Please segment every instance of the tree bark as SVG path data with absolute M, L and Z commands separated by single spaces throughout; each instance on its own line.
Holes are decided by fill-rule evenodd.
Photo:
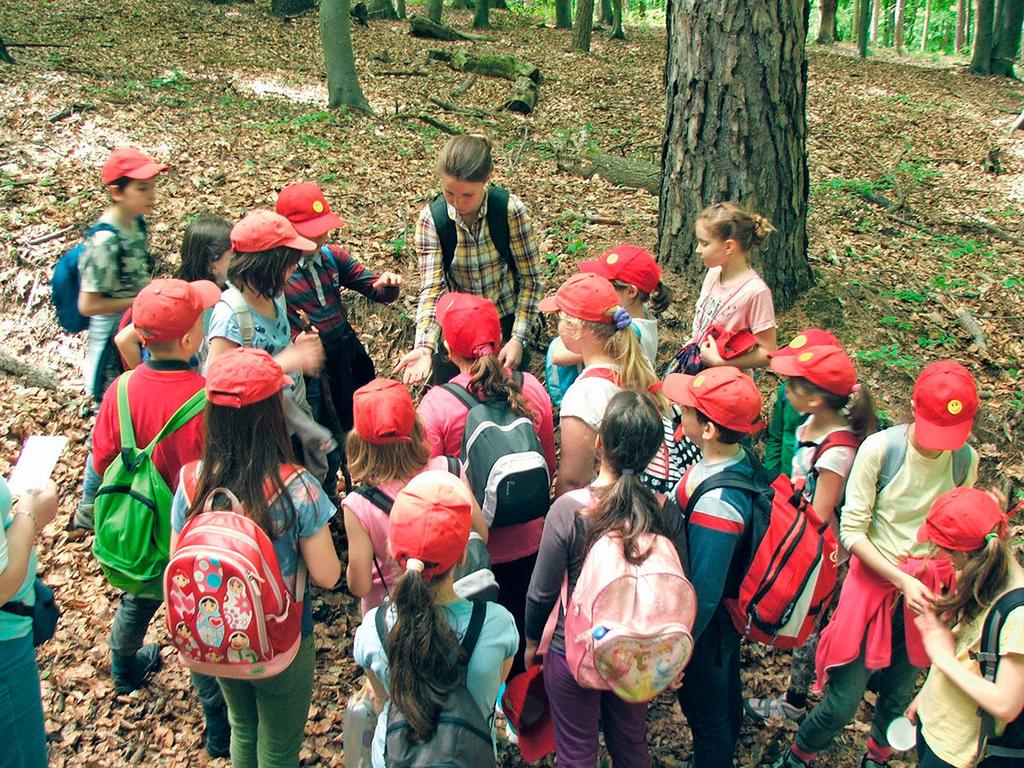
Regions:
M 328 107 L 333 108 L 345 106 L 369 112 L 370 107 L 359 85 L 351 38 L 350 9 L 350 0 L 320 0 L 319 26 L 326 67 L 328 90 Z
M 601 24 L 608 25 L 612 23 L 613 19 L 612 0 L 600 0 L 599 11 L 600 13 L 599 20 Z
M 425 16 L 415 15 L 409 18 L 410 26 L 410 35 L 421 38 L 436 39 L 448 41 L 459 40 L 490 41 L 494 39 L 485 35 L 463 32 L 446 25 L 434 22 Z
M 407 17 L 405 0 L 396 0 L 396 12 L 398 19 L 403 20 Z
M 821 7 L 820 24 L 816 42 L 822 45 L 832 45 L 835 40 L 836 17 L 838 0 L 822 0 Z
M 667 114 L 662 155 L 658 253 L 662 264 L 698 280 L 703 269 L 695 254 L 694 226 L 697 214 L 710 202 L 730 200 L 748 205 L 770 219 L 778 230 L 754 256 L 754 265 L 771 288 L 777 309 L 789 306 L 814 280 L 807 258 L 806 220 L 808 187 L 806 100 L 807 68 L 805 49 L 810 5 L 802 0 L 749 0 L 725 4 L 718 0 L 669 0 L 666 75 Z
M 610 33 L 610 39 L 615 39 L 624 40 L 625 38 L 622 21 L 623 11 L 623 0 L 611 0 L 612 10 L 612 29 Z
M 966 28 L 966 0 L 957 0 L 956 13 L 954 43 L 954 53 L 958 53 L 963 50 L 965 44 Z
M 424 12 L 427 18 L 436 24 L 440 24 L 443 11 L 442 0 L 426 0 Z
M 383 18 L 391 20 L 395 20 L 400 17 L 391 0 L 373 0 L 371 8 L 371 15 L 377 18 Z
M 905 0 L 895 0 L 895 7 L 893 24 L 894 26 L 894 45 L 898 54 L 903 55 L 904 25 Z
M 503 108 L 526 116 L 532 112 L 539 97 L 539 88 L 536 82 L 527 77 L 519 77 L 515 83 L 511 98 L 503 104 Z
M 881 0 L 873 0 L 871 23 L 870 38 L 871 42 L 877 42 L 879 24 L 882 13 L 881 4 Z
M 556 20 L 555 28 L 562 29 L 572 29 L 571 0 L 555 0 Z
M 925 0 L 925 5 L 923 22 L 921 46 L 920 47 L 921 51 L 926 51 L 927 49 L 930 28 L 931 14 L 931 4 L 932 0 Z
M 485 29 L 489 28 L 489 0 L 475 0 L 475 5 L 473 27 L 477 29 Z
M 991 74 L 994 12 L 994 0 L 977 0 L 977 10 L 975 22 L 974 40 L 970 70 L 977 74 Z
M 579 52 L 589 53 L 593 24 L 594 0 L 578 0 L 576 7 L 576 18 L 573 30 L 573 49 Z
M 1024 21 L 1024 0 L 1004 0 L 1001 4 L 1001 12 L 996 22 L 997 35 L 991 62 L 991 73 L 1009 77 L 1015 77 L 1014 64 L 1020 53 L 1022 28 Z
M 870 23 L 872 7 L 869 0 L 860 0 L 859 16 L 858 23 L 858 54 L 861 59 L 865 59 L 868 54 L 868 45 L 870 34 Z

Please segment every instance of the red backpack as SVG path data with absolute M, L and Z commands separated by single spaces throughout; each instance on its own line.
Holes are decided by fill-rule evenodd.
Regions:
M 752 640 L 785 649 L 801 646 L 831 605 L 837 580 L 837 543 L 830 526 L 819 519 L 811 506 L 803 497 L 802 489 L 795 488 L 787 476 L 781 474 L 770 482 L 756 458 L 747 454 L 755 469 L 752 477 L 729 471 L 722 471 L 702 481 L 690 496 L 683 515 L 688 520 L 700 496 L 714 489 L 733 488 L 749 492 L 752 498 L 752 519 L 748 527 L 750 560 L 736 598 L 726 598 L 724 602 L 738 632 Z
M 184 665 L 197 672 L 218 677 L 245 679 L 272 677 L 288 667 L 298 652 L 301 636 L 301 620 L 306 571 L 300 556 L 296 582 L 296 595 L 294 600 L 282 577 L 271 538 L 252 520 L 246 516 L 237 497 L 229 490 L 221 487 L 208 494 L 203 511 L 184 526 L 163 577 L 167 627 Z M 198 484 L 198 461 L 184 466 L 180 480 L 189 506 Z M 279 475 L 285 486 L 302 468 L 283 464 Z M 232 507 L 227 511 L 213 511 L 213 499 L 219 495 L 228 499 Z M 278 493 L 268 485 L 268 499 L 272 504 Z

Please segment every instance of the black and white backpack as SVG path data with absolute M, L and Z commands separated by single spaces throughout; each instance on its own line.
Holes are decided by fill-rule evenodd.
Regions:
M 505 399 L 479 399 L 463 386 L 448 382 L 441 386 L 460 400 L 468 409 L 460 455 L 471 488 L 482 509 L 487 525 L 492 528 L 522 524 L 544 516 L 550 506 L 550 477 L 545 457 L 532 420 L 527 416 L 516 414 Z M 517 384 L 522 385 L 523 375 L 517 371 L 512 374 Z

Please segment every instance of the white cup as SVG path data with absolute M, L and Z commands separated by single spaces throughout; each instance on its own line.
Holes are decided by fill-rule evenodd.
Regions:
M 887 739 L 889 746 L 898 751 L 908 751 L 912 749 L 916 746 L 916 726 L 907 718 L 901 716 L 892 721 L 887 730 Z

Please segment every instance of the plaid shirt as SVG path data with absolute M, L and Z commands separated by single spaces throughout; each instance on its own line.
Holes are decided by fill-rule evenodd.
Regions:
M 437 348 L 440 329 L 436 319 L 436 305 L 444 290 L 460 291 L 488 298 L 495 303 L 499 317 L 515 314 L 512 337 L 525 344 L 544 287 L 538 249 L 526 205 L 510 192 L 508 208 L 510 246 L 519 274 L 520 290 L 517 297 L 514 277 L 490 237 L 486 220 L 487 195 L 474 224 L 469 227 L 450 204 L 447 211 L 456 228 L 457 243 L 450 272 L 444 275 L 442 251 L 429 205 L 422 210 L 416 226 L 415 245 L 418 254 L 421 285 L 416 321 L 416 347 Z
M 330 245 L 329 249 L 337 266 L 337 270 L 320 251 L 304 258 L 294 272 L 285 288 L 289 321 L 293 337 L 302 331 L 297 310 L 304 310 L 319 332 L 324 343 L 331 343 L 341 338 L 349 327 L 347 320 L 347 309 L 341 299 L 341 287 L 352 289 L 372 300 L 381 303 L 390 303 L 398 297 L 400 289 L 394 286 L 383 286 L 375 290 L 372 285 L 379 277 L 363 266 L 360 262 L 338 246 Z

